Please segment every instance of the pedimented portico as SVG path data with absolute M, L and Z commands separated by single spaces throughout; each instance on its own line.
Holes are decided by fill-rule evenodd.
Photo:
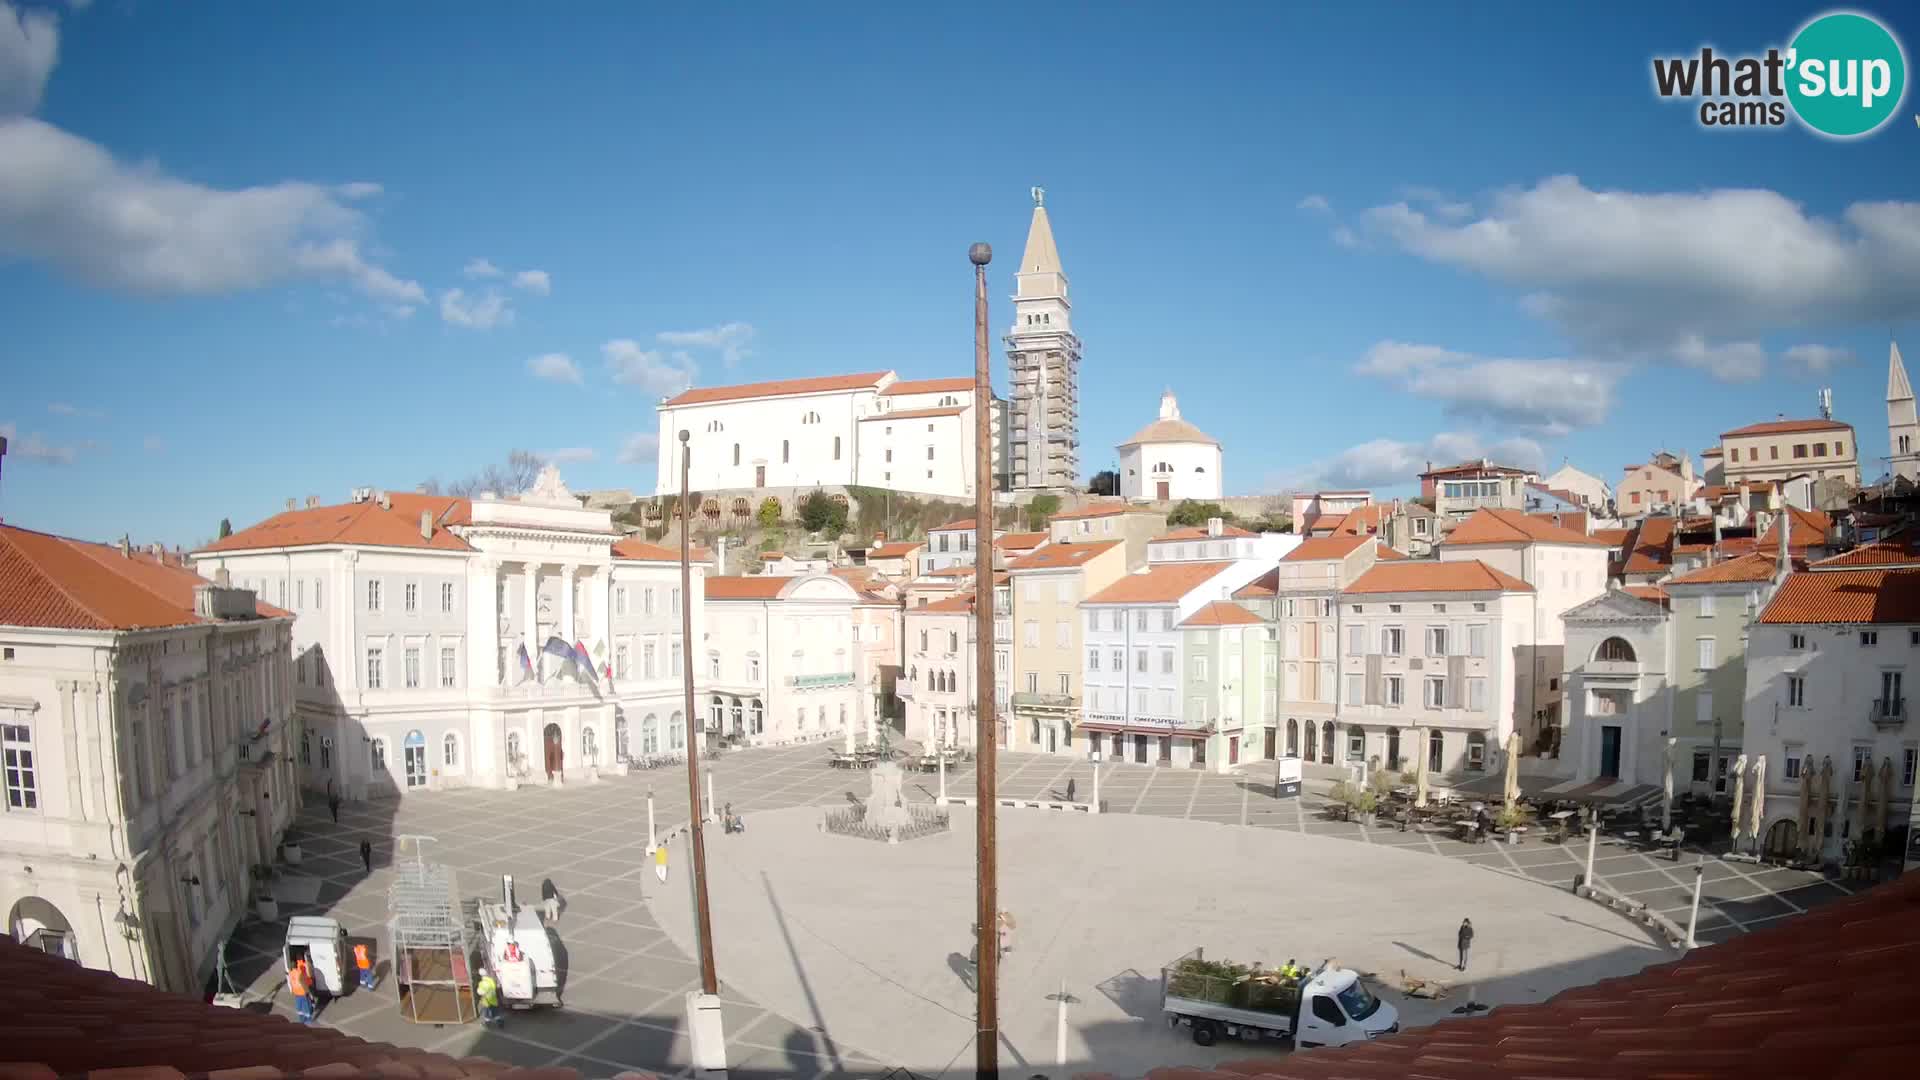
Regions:
M 1616 589 L 1565 612 L 1566 686 L 1569 730 L 1562 746 L 1571 750 L 1573 775 L 1577 782 L 1610 781 L 1629 787 L 1663 782 L 1665 737 L 1671 728 L 1672 698 L 1667 678 L 1671 662 L 1669 614 L 1665 606 Z

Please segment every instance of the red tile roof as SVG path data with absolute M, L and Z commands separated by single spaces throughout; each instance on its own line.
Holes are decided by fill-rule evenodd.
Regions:
M 1174 603 L 1234 564 L 1230 562 L 1163 562 L 1151 564 L 1145 572 L 1129 574 L 1084 600 L 1083 604 L 1143 603 Z
M 612 544 L 611 553 L 614 558 L 640 561 L 680 563 L 680 553 L 677 545 L 671 548 L 646 541 L 638 537 L 626 537 Z M 690 550 L 688 558 L 691 564 L 697 564 L 703 561 L 697 552 Z
M 1629 547 L 1622 573 L 1665 573 L 1671 566 L 1671 549 L 1676 523 L 1672 517 L 1648 517 L 1642 521 L 1635 531 Z
M 1368 537 L 1351 535 L 1310 538 L 1302 542 L 1279 561 L 1296 562 L 1335 559 L 1343 559 L 1368 542 Z
M 1579 511 L 1538 511 L 1527 514 L 1534 519 L 1552 525 L 1590 536 L 1587 530 L 1587 511 Z
M 1702 584 L 1757 583 L 1772 581 L 1777 568 L 1776 559 L 1763 552 L 1751 553 L 1714 563 L 1669 579 L 1665 584 L 1669 586 Z
M 1029 551 L 1047 542 L 1050 534 L 1042 530 L 1041 532 L 1007 533 L 995 539 L 994 546 L 999 549 L 1007 551 Z
M 706 578 L 704 585 L 704 593 L 706 601 L 753 600 L 776 600 L 784 590 L 802 578 L 798 577 L 762 574 L 750 576 L 718 576 Z
M 1851 425 L 1837 421 L 1821 419 L 1787 420 L 1783 419 L 1750 425 L 1723 433 L 1723 438 L 1727 437 L 1826 431 L 1852 431 Z
M 1443 542 L 1448 546 L 1513 543 L 1543 543 L 1578 546 L 1607 546 L 1604 541 L 1519 511 L 1482 507 L 1453 529 Z
M 120 549 L 0 524 L 0 626 L 109 631 L 206 624 L 218 621 L 201 617 L 195 613 L 194 589 L 211 582 L 162 558 L 135 550 L 123 556 Z M 255 603 L 259 617 L 276 617 L 288 614 L 264 603 Z
M 1474 460 L 1453 465 L 1430 469 L 1419 474 L 1422 479 L 1426 478 L 1462 474 L 1497 475 L 1501 476 L 1516 475 L 1526 475 L 1530 471 L 1481 460 Z
M 772 397 L 874 388 L 892 372 L 885 371 L 843 375 L 768 381 L 730 386 L 690 389 L 665 402 L 662 407 L 675 407 Z
M 1382 541 L 1377 543 L 1376 558 L 1381 561 L 1405 560 L 1411 557 Z
M 1701 451 L 1702 458 L 1713 457 L 1719 457 L 1724 455 L 1719 447 L 1710 447 Z
M 1595 529 L 1590 535 L 1612 547 L 1618 548 L 1622 546 L 1632 534 L 1634 530 L 1630 528 L 1607 528 L 1605 529 Z
M 1107 500 L 1094 502 L 1069 510 L 1062 510 L 1050 516 L 1049 521 L 1069 520 L 1083 518 L 1097 518 L 1130 512 L 1157 513 L 1148 507 L 1136 507 L 1122 500 Z
M 975 380 L 971 377 L 953 377 L 916 380 L 902 380 L 894 382 L 881 391 L 881 396 L 907 395 L 912 394 L 969 392 L 975 390 Z
M 1188 541 L 1214 539 L 1205 527 L 1183 527 L 1150 539 L 1149 543 Z M 1239 537 L 1253 537 L 1257 534 L 1237 526 L 1224 524 L 1220 538 Z
M 878 559 L 896 559 L 908 557 L 924 546 L 922 542 L 901 541 L 882 544 L 868 550 L 866 556 L 869 560 Z
M 974 567 L 970 564 L 957 564 L 926 572 L 923 576 L 927 577 L 946 578 L 970 577 L 974 576 Z
M 1920 566 L 1920 533 L 1907 533 L 1899 536 L 1860 546 L 1849 551 L 1814 562 L 1810 566 L 1816 570 L 1843 567 L 1865 567 Z M 1792 532 L 1788 536 L 1791 543 Z
M 1121 545 L 1122 541 L 1115 540 L 1093 542 L 1049 544 L 1010 562 L 1007 570 L 1057 569 L 1080 566 L 1105 552 Z
M 1179 624 L 1181 628 L 1190 628 L 1261 624 L 1264 620 L 1239 605 L 1224 601 L 1215 601 L 1204 605 Z
M 962 593 L 928 603 L 916 608 L 908 609 L 909 614 L 920 612 L 939 614 L 968 614 L 973 610 L 975 597 L 972 593 Z
M 1263 599 L 1277 597 L 1278 571 L 1274 568 L 1232 593 L 1235 599 Z
M 1786 511 L 1790 526 L 1788 533 L 1788 544 L 1790 549 L 1804 549 L 1809 547 L 1826 545 L 1833 518 L 1825 512 L 1804 510 L 1789 506 Z M 1770 549 L 1778 545 L 1778 517 L 1758 539 L 1759 547 Z
M 967 518 L 950 522 L 927 529 L 928 533 L 937 532 L 971 531 L 976 529 L 976 518 Z
M 470 523 L 471 500 L 414 493 L 387 493 L 392 509 L 382 509 L 376 500 L 285 511 L 200 549 L 201 553 L 296 547 L 343 545 L 416 548 L 456 551 L 473 551 L 468 543 L 445 527 Z M 433 524 L 431 539 L 421 536 L 420 514 L 429 513 Z
M 1660 585 L 1628 585 L 1623 590 L 1629 594 L 1641 599 L 1667 606 L 1671 603 L 1669 594 Z
M 921 418 L 950 417 L 963 415 L 966 411 L 965 407 L 948 406 L 908 410 L 894 411 L 861 417 L 859 422 L 867 422 L 905 420 Z
M 1354 535 L 1358 536 L 1371 535 L 1378 532 L 1384 519 L 1390 516 L 1393 508 L 1386 504 L 1371 504 L 1350 510 L 1332 526 L 1332 535 Z M 1316 527 L 1322 527 L 1320 522 L 1316 521 Z
M 1833 623 L 1852 624 L 1897 623 L 1920 623 L 1920 570 L 1861 569 L 1812 571 L 1790 574 L 1757 621 L 1770 624 Z
M 1454 592 L 1534 592 L 1529 584 L 1477 560 L 1440 561 L 1432 560 L 1407 560 L 1378 563 L 1342 591 L 1348 594 Z

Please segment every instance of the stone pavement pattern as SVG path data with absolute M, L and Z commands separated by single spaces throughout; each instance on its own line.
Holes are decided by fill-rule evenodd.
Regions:
M 346 806 L 336 827 L 317 798 L 303 810 L 300 827 L 307 859 L 297 872 L 317 879 L 313 904 L 282 902 L 280 914 L 333 914 L 354 934 L 382 940 L 395 836 L 432 835 L 431 858 L 457 868 L 465 897 L 493 896 L 502 873 L 514 873 L 522 901 L 538 897 L 542 880 L 551 879 L 567 904 L 557 929 L 568 954 L 567 1009 L 514 1015 L 505 1030 L 418 1027 L 399 1018 L 390 978 L 372 995 L 354 994 L 328 1005 L 321 1021 L 367 1038 L 530 1065 L 562 1064 L 603 1076 L 631 1067 L 677 1073 L 689 1064 L 681 1016 L 683 993 L 697 984 L 697 967 L 660 926 L 646 904 L 653 877 L 645 862 L 647 790 L 653 788 L 661 831 L 688 818 L 685 770 L 657 770 L 552 789 L 450 791 Z M 1320 820 L 1321 796 L 1273 800 L 1255 764 L 1250 778 L 1111 763 L 1101 767 L 1101 794 L 1111 812 L 1178 818 L 1383 844 L 1459 860 L 1564 889 L 1585 855 L 1581 845 L 1472 846 L 1432 836 Z M 827 744 L 732 752 L 714 759 L 717 798 L 749 818 L 764 810 L 845 802 L 845 792 L 867 793 L 867 776 L 826 768 Z M 745 1075 L 828 1076 L 874 1073 L 883 1064 L 825 1042 L 809 1019 L 778 1016 L 723 985 L 734 1072 Z M 1733 866 L 1709 861 L 1701 938 L 1713 941 L 1845 894 L 1840 887 L 1797 872 Z M 1596 872 L 1603 881 L 1684 921 L 1692 881 L 1689 867 L 1603 844 Z M 1004 797 L 1030 799 L 1062 795 L 1071 775 L 1083 800 L 1091 797 L 1091 766 L 1085 761 L 1046 755 L 1003 753 L 999 789 Z M 275 963 L 283 927 L 249 921 L 236 933 L 229 957 L 238 981 L 291 1013 Z M 916 773 L 907 779 L 910 795 L 931 799 L 938 777 Z M 363 837 L 375 844 L 375 873 L 364 875 L 355 848 Z M 950 793 L 972 792 L 973 774 L 964 768 L 948 775 Z M 1183 1043 L 1168 1035 L 1169 1062 Z

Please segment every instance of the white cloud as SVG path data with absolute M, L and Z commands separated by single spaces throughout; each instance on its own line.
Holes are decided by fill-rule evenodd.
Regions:
M 569 447 L 543 451 L 538 455 L 544 460 L 553 464 L 563 464 L 589 462 L 595 459 L 597 455 L 593 448 L 581 447 Z
M 622 464 L 643 464 L 657 461 L 659 442 L 658 433 L 635 433 L 627 437 L 623 442 L 617 454 L 617 461 Z
M 743 322 L 734 322 L 698 330 L 661 332 L 656 337 L 660 343 L 681 348 L 711 349 L 718 352 L 724 365 L 731 368 L 751 354 L 748 347 L 756 333 L 753 326 Z
M 1483 216 L 1453 225 L 1445 212 L 1417 208 L 1406 201 L 1372 208 L 1363 216 L 1369 228 L 1421 258 L 1466 269 L 1527 290 L 1526 308 L 1555 322 L 1582 344 L 1643 354 L 1675 349 L 1675 342 L 1749 341 L 1784 328 L 1849 322 L 1892 323 L 1912 316 L 1912 298 L 1920 289 L 1920 202 L 1852 203 L 1836 218 L 1817 217 L 1780 193 L 1763 189 L 1719 189 L 1700 192 L 1642 192 L 1588 189 L 1574 176 L 1557 176 L 1529 188 L 1498 192 Z M 1707 361 L 1706 367 L 1742 373 L 1751 360 L 1736 351 Z
M 1331 213 L 1331 207 L 1327 198 L 1319 194 L 1308 194 L 1296 203 L 1296 209 L 1306 211 L 1320 213 Z
M 1763 377 L 1767 369 L 1767 356 L 1763 347 L 1753 342 L 1731 342 L 1711 344 L 1696 335 L 1689 335 L 1674 344 L 1671 350 L 1673 358 L 1683 365 L 1705 371 L 1720 381 L 1731 382 L 1753 381 Z
M 1547 460 L 1542 446 L 1533 439 L 1517 437 L 1488 443 L 1473 433 L 1441 432 L 1422 443 L 1382 438 L 1359 444 L 1300 470 L 1296 475 L 1278 480 L 1275 486 L 1282 489 L 1375 488 L 1413 484 L 1429 464 L 1448 464 L 1485 457 L 1499 464 L 1530 469 L 1541 469 Z
M 465 265 L 462 272 L 466 277 L 476 279 L 489 279 L 501 277 L 504 272 L 489 260 L 485 258 L 474 258 Z
M 1824 374 L 1838 367 L 1852 364 L 1856 359 L 1850 350 L 1818 344 L 1800 344 L 1789 347 L 1783 354 L 1783 358 L 1788 367 L 1801 374 Z
M 452 288 L 441 293 L 440 310 L 442 319 L 449 324 L 479 330 L 489 330 L 498 326 L 511 325 L 514 316 L 505 296 L 495 290 L 488 290 L 481 296 L 471 297 L 461 288 Z
M 375 197 L 383 193 L 384 189 L 381 184 L 370 182 L 351 182 L 335 186 L 334 191 L 340 197 L 350 200 L 359 200 Z
M 550 275 L 544 270 L 525 270 L 514 275 L 513 284 L 522 290 L 544 296 L 551 293 L 551 284 Z
M 617 383 L 639 386 L 652 395 L 671 396 L 691 386 L 698 369 L 689 355 L 679 351 L 670 359 L 661 352 L 645 350 L 633 339 L 616 339 L 605 343 L 601 348 L 610 376 Z
M 50 443 L 38 432 L 18 433 L 15 423 L 0 424 L 0 436 L 8 440 L 7 457 L 49 465 L 71 465 L 76 457 L 79 448 Z
M 1396 381 L 1409 393 L 1440 402 L 1450 415 L 1493 421 L 1541 435 L 1562 435 L 1574 429 L 1593 427 L 1605 422 L 1613 402 L 1615 389 L 1625 370 L 1619 365 L 1562 359 L 1487 358 L 1430 345 L 1383 341 L 1369 348 L 1354 369 L 1355 373 Z
M 538 378 L 553 381 L 579 384 L 583 382 L 582 374 L 573 360 L 564 353 L 550 353 L 531 358 L 527 362 L 529 373 Z
M 150 454 L 157 454 L 165 452 L 167 446 L 166 441 L 157 436 L 147 436 L 143 442 L 143 449 Z
M 10 3 L 0 2 L 0 117 L 29 114 L 38 107 L 47 81 L 56 63 L 58 51 L 58 22 L 52 14 L 42 11 L 17 11 Z
M 1349 226 L 1340 225 L 1335 227 L 1331 235 L 1335 243 L 1341 247 L 1351 249 L 1359 246 L 1359 239 L 1357 235 Z
M 57 401 L 48 404 L 48 411 L 55 415 L 98 419 L 105 415 L 102 410 L 78 406 L 71 403 Z

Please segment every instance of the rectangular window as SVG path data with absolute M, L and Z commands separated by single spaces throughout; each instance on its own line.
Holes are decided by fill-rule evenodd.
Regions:
M 1710 617 L 1714 615 L 1714 596 L 1710 594 L 1699 596 L 1698 605 L 1698 614 L 1702 617 Z
M 1071 682 L 1069 673 L 1059 673 L 1057 677 L 1058 683 L 1058 694 L 1064 695 L 1071 695 Z
M 1804 650 L 1806 647 L 1806 636 L 1802 633 L 1794 632 L 1789 634 L 1789 648 L 1795 650 Z
M 1385 627 L 1382 631 L 1382 653 L 1391 656 L 1400 656 L 1403 652 L 1403 630 L 1399 627 Z
M 1710 670 L 1715 666 L 1716 640 L 1711 637 L 1702 637 L 1697 639 L 1697 669 L 1702 670 Z
M 410 614 L 416 612 L 418 608 L 418 584 L 410 582 L 403 586 L 404 611 Z
M 1404 702 L 1402 677 L 1397 675 L 1391 675 L 1386 677 L 1384 681 L 1385 697 L 1385 704 L 1392 706 L 1400 706 Z
M 1113 649 L 1110 654 L 1111 664 L 1110 670 L 1117 672 L 1123 672 L 1125 669 L 1124 658 L 1124 652 L 1120 649 Z
M 682 674 L 682 665 L 683 659 L 681 642 L 677 639 L 670 642 L 669 676 L 678 677 Z
M 1100 650 L 1096 649 L 1089 649 L 1088 654 L 1087 667 L 1090 672 L 1096 672 L 1100 671 Z
M 403 668 L 404 684 L 406 688 L 419 688 L 421 679 L 421 651 L 419 647 L 410 645 L 404 649 L 403 658 Z
M 1706 783 L 1710 779 L 1711 759 L 1710 751 L 1698 750 L 1693 753 L 1691 779 L 1695 783 Z
M 1348 655 L 1357 657 L 1365 654 L 1365 627 L 1358 625 L 1349 627 Z
M 1169 675 L 1175 672 L 1174 649 L 1161 649 L 1160 654 L 1161 660 L 1160 673 Z
M 1802 750 L 1796 746 L 1787 746 L 1784 750 L 1784 777 L 1788 780 L 1797 780 L 1800 775 L 1802 760 Z
M 367 582 L 367 610 L 376 612 L 382 609 L 382 599 L 381 580 L 374 579 Z
M 1805 677 L 1796 675 L 1787 677 L 1787 688 L 1788 706 L 1794 708 L 1805 708 Z
M 368 689 L 381 689 L 383 684 L 384 649 L 379 646 L 368 646 L 366 650 L 366 672 Z
M 1471 710 L 1482 711 L 1486 710 L 1486 679 L 1482 677 L 1468 677 L 1467 682 L 1468 697 L 1467 706 Z
M 1806 444 L 1794 444 L 1792 448 L 1792 456 L 1796 459 L 1804 459 L 1807 455 L 1807 448 Z
M 681 613 L 681 594 L 679 586 L 675 586 L 670 589 L 670 613 L 677 616 Z
M 1296 616 L 1295 599 L 1289 598 L 1284 601 L 1285 617 L 1292 618 Z
M 1768 447 L 1769 453 L 1769 460 L 1777 460 L 1779 456 L 1779 446 L 1776 444 Z
M 1702 691 L 1697 694 L 1696 701 L 1696 722 L 1702 729 L 1710 729 L 1715 719 L 1714 702 L 1714 695 L 1709 691 Z
M 749 656 L 746 661 L 747 681 L 752 682 L 758 682 L 761 677 L 761 666 L 759 657 Z M 647 643 L 642 655 L 650 656 L 652 647 L 651 643 Z
M 441 612 L 448 613 L 453 612 L 455 587 L 453 583 L 449 582 L 441 584 Z
M 657 644 L 652 638 L 642 642 L 642 678 L 647 679 L 653 679 L 658 677 L 658 669 Z M 757 681 L 757 673 L 753 670 L 757 665 L 757 660 L 749 659 L 749 681 Z
M 1448 655 L 1448 635 L 1446 627 L 1428 627 L 1427 632 L 1427 655 L 1434 657 L 1444 657 Z
M 1071 624 L 1067 621 L 1057 621 L 1055 625 L 1056 629 L 1056 647 L 1069 647 L 1071 643 Z
M 1346 678 L 1346 703 L 1350 705 L 1358 705 L 1363 703 L 1364 695 L 1364 675 L 1349 673 Z
M 1912 788 L 1915 784 L 1917 764 L 1920 764 L 1920 749 L 1908 747 L 1903 750 L 1902 787 Z
M 314 581 L 313 593 L 314 597 L 314 608 L 317 610 L 324 608 L 324 599 L 321 580 L 317 578 Z
M 297 610 L 305 608 L 305 598 L 306 588 L 305 579 L 298 579 L 295 583 L 295 609 Z
M 1023 624 L 1023 643 L 1027 646 L 1038 646 L 1038 620 L 1026 620 Z
M 1867 769 L 1871 767 L 1872 750 L 1871 746 L 1863 746 L 1857 745 L 1852 748 L 1852 783 L 1860 783 Z
M 9 810 L 34 810 L 38 808 L 37 795 L 37 770 L 31 738 L 31 726 L 24 724 L 0 725 L 0 748 L 3 752 L 7 806 Z
M 1138 673 L 1144 674 L 1148 672 L 1148 651 L 1143 648 L 1135 650 L 1135 666 L 1134 670 Z
M 722 666 L 721 659 L 717 654 L 710 655 L 709 674 L 710 678 L 717 681 L 721 679 Z
M 1424 703 L 1427 708 L 1436 709 L 1445 707 L 1445 679 L 1438 677 L 1427 677 L 1424 681 Z
M 1877 646 L 1878 642 L 1878 634 L 1876 630 L 1869 630 L 1859 632 L 1860 644 L 1864 647 L 1870 647 Z
M 457 647 L 444 645 L 440 648 L 440 685 L 444 688 L 454 688 L 457 684 Z
M 1818 457 L 1825 457 L 1827 450 L 1827 444 L 1823 442 L 1817 442 L 1813 444 L 1813 456 Z
M 1206 656 L 1194 656 L 1191 665 L 1192 670 L 1191 677 L 1193 681 L 1205 681 L 1208 676 L 1208 661 Z
M 630 646 L 623 641 L 615 644 L 615 661 L 614 665 L 616 677 L 624 679 L 629 676 L 631 667 L 630 656 Z
M 627 614 L 627 588 L 623 586 L 616 586 L 613 591 L 613 607 L 615 616 L 623 616 Z
M 1144 609 L 1140 609 L 1135 612 L 1135 630 L 1144 632 L 1148 630 L 1148 626 L 1149 612 Z
M 655 589 L 649 585 L 642 590 L 642 614 L 651 617 L 655 612 Z
M 1469 655 L 1474 657 L 1485 658 L 1487 654 L 1487 625 L 1476 625 L 1469 627 Z
M 1038 693 L 1038 672 L 1029 671 L 1025 673 L 1026 689 L 1028 693 Z
M 1088 630 L 1095 632 L 1100 630 L 1099 624 L 1100 610 L 1096 608 L 1087 608 L 1087 616 Z

